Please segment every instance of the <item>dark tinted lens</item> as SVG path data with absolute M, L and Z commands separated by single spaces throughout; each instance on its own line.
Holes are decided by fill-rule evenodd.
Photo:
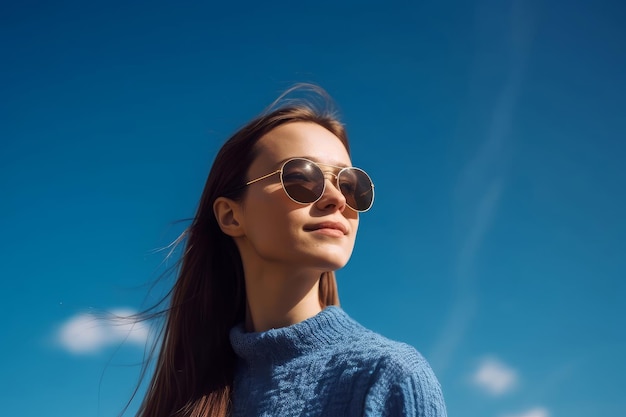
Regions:
M 346 200 L 347 205 L 358 211 L 364 211 L 369 209 L 373 202 L 374 193 L 370 177 L 363 171 L 357 168 L 349 168 L 341 171 L 338 179 L 339 187 Z
M 282 180 L 283 186 L 287 194 L 294 200 L 301 203 L 311 203 L 319 199 L 323 192 L 324 186 L 324 174 L 317 165 L 309 161 L 301 159 L 294 159 L 286 163 L 283 168 L 282 175 Z

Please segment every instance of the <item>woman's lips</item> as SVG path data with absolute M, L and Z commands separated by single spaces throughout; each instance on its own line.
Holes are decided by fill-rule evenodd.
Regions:
M 342 237 L 348 233 L 347 227 L 341 223 L 337 222 L 323 222 L 305 226 L 305 230 L 310 232 L 314 232 L 330 236 L 337 237 Z

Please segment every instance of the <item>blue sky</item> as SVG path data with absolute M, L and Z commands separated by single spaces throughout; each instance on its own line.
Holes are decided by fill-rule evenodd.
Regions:
M 368 170 L 377 185 L 374 209 L 363 215 L 354 257 L 338 275 L 342 306 L 357 320 L 388 337 L 412 344 L 429 359 L 443 386 L 450 415 L 489 417 L 626 416 L 625 304 L 626 248 L 626 172 L 621 165 L 626 158 L 626 28 L 626 8 L 617 1 L 558 2 L 522 1 L 336 2 L 324 1 L 312 3 L 232 4 L 141 2 L 24 2 L 3 6 L 0 29 L 0 213 L 2 276 L 0 306 L 4 335 L 0 344 L 2 415 L 83 417 L 116 415 L 123 408 L 137 381 L 147 329 L 135 329 L 124 344 L 125 328 L 91 320 L 96 311 L 136 311 L 149 304 L 146 286 L 159 275 L 164 254 L 153 250 L 167 245 L 184 226 L 175 221 L 192 217 L 214 154 L 223 141 L 294 82 L 318 82 L 335 98 L 351 138 L 354 164 Z

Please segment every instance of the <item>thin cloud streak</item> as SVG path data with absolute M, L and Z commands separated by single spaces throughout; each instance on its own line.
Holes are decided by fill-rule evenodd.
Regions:
M 473 264 L 488 231 L 497 213 L 497 209 L 504 190 L 504 179 L 500 176 L 490 181 L 489 185 L 484 190 L 481 200 L 477 203 L 477 207 L 472 224 L 465 241 L 458 254 L 456 275 L 459 277 L 460 290 L 469 290 L 463 279 L 469 276 L 468 271 L 471 271 Z
M 117 346 L 124 342 L 144 347 L 149 335 L 149 328 L 145 322 L 136 322 L 128 318 L 135 312 L 128 309 L 119 309 L 111 312 L 109 316 L 103 318 L 89 313 L 80 313 L 68 319 L 61 325 L 56 334 L 56 341 L 60 347 L 74 354 L 85 354 L 94 353 L 110 346 Z
M 510 58 L 508 77 L 496 98 L 486 136 L 475 155 L 461 172 L 454 192 L 459 222 L 457 232 L 462 234 L 461 244 L 455 262 L 454 301 L 441 335 L 434 347 L 431 362 L 440 373 L 447 368 L 468 331 L 475 316 L 478 304 L 474 270 L 475 261 L 480 252 L 488 232 L 495 220 L 500 202 L 505 191 L 506 175 L 508 160 L 506 152 L 509 147 L 514 111 L 520 94 L 523 76 L 530 46 L 532 28 L 528 14 L 521 1 L 516 1 L 511 11 Z M 479 20 L 477 27 L 489 26 Z M 477 68 L 484 67 L 483 63 L 477 62 Z

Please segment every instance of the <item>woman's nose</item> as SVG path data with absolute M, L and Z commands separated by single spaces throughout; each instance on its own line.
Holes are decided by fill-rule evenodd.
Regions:
M 331 173 L 325 174 L 325 187 L 324 192 L 322 196 L 317 202 L 318 207 L 322 209 L 326 210 L 335 206 L 338 211 L 343 212 L 346 206 L 346 200 L 345 196 L 341 193 L 336 176 Z

